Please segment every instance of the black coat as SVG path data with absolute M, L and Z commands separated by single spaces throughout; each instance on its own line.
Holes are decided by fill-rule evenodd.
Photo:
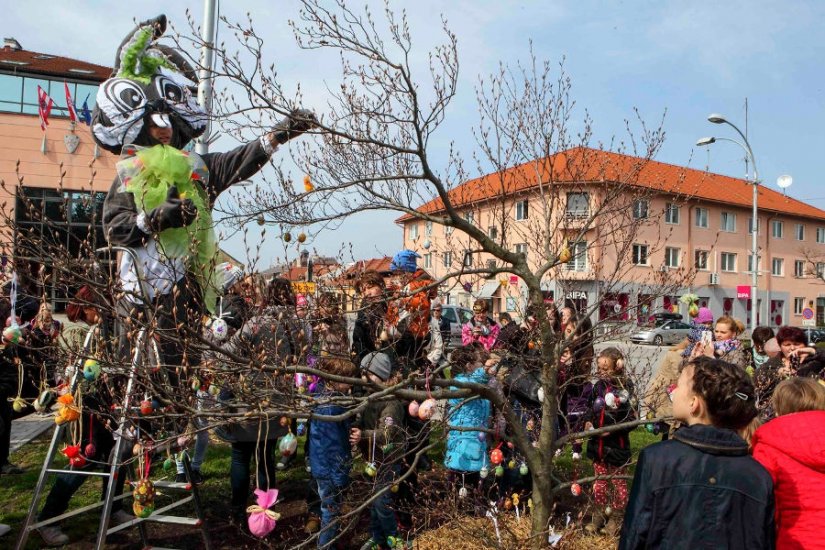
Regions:
M 652 445 L 644 449 L 639 456 L 619 546 L 620 550 L 664 548 L 671 549 L 744 549 L 753 550 L 774 548 L 774 504 L 772 479 L 766 470 L 750 456 L 746 442 L 734 432 L 705 425 L 695 425 L 679 429 L 671 440 Z
M 586 386 L 583 393 L 589 392 L 588 412 L 583 415 L 582 422 L 591 422 L 596 429 L 630 421 L 635 419 L 635 411 L 631 403 L 633 395 L 633 386 L 628 380 L 609 381 L 599 379 L 592 384 L 592 390 Z M 593 437 L 588 440 L 586 455 L 590 460 L 606 463 L 611 466 L 620 467 L 630 462 L 631 456 L 630 439 L 629 435 L 632 429 L 620 429 L 598 436 Z M 594 405 L 597 398 L 604 398 L 607 393 L 612 393 L 616 396 L 623 395 L 624 397 L 615 409 L 605 405 L 600 411 L 595 411 Z

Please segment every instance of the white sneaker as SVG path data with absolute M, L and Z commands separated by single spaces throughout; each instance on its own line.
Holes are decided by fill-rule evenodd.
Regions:
M 119 524 L 125 523 L 131 521 L 135 519 L 135 517 L 124 510 L 120 509 L 112 513 L 110 517 L 111 520 Z
M 47 546 L 61 546 L 67 544 L 70 540 L 68 536 L 64 534 L 58 525 L 48 525 L 39 528 L 38 532 Z
M 572 460 L 577 461 L 581 459 L 581 454 L 577 452 L 573 452 L 572 455 Z
M 11 530 L 10 526 L 5 524 L 0 524 L 0 537 L 10 532 Z

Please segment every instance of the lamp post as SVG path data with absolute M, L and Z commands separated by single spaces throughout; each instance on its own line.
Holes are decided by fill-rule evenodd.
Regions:
M 751 276 L 751 309 L 750 313 L 751 319 L 750 327 L 751 331 L 756 327 L 757 319 L 758 255 L 758 187 L 760 183 L 757 166 L 753 152 L 747 138 L 738 127 L 719 114 L 712 114 L 708 116 L 708 121 L 715 124 L 726 124 L 732 127 L 742 139 L 742 143 L 736 139 L 711 137 L 701 138 L 696 142 L 696 146 L 708 146 L 718 141 L 729 141 L 737 144 L 746 152 L 746 158 L 752 163 L 754 176 L 751 182 L 753 188 L 752 211 L 753 226 L 752 231 L 752 242 L 751 253 L 752 257 Z M 749 178 L 750 174 L 745 175 Z

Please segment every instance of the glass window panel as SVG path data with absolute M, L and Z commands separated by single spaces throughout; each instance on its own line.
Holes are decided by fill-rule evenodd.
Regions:
M 45 202 L 44 213 L 45 219 L 54 222 L 66 222 L 66 216 L 65 212 L 66 210 L 63 200 L 48 200 Z
M 72 226 L 69 233 L 69 243 L 68 247 L 70 255 L 75 258 L 83 256 L 89 256 L 90 253 L 89 248 L 94 244 L 89 242 L 90 234 L 90 230 L 89 226 Z
M 97 85 L 77 84 L 77 89 L 76 93 L 73 97 L 77 106 L 79 113 L 82 108 L 84 101 L 87 101 L 87 104 L 90 111 L 93 110 L 96 103 L 96 98 L 98 87 Z
M 20 104 L 22 97 L 22 89 L 23 81 L 22 77 L 4 74 L 0 74 L 0 101 Z
M 41 79 L 26 77 L 25 76 L 23 86 L 23 102 L 27 105 L 34 106 L 35 110 L 34 112 L 37 113 L 38 98 L 37 91 L 38 85 L 48 92 L 49 88 L 49 81 L 45 79 Z M 52 99 L 56 99 L 53 96 Z

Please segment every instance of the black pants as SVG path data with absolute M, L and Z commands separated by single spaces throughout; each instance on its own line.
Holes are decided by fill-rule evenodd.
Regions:
M 274 450 L 277 445 L 277 440 L 262 440 L 258 442 L 254 441 L 246 442 L 232 442 L 230 473 L 230 481 L 232 493 L 231 500 L 231 510 L 234 515 L 244 515 L 249 494 L 250 474 L 250 465 L 253 455 L 255 455 L 257 464 L 257 486 L 264 491 L 275 486 L 275 468 L 276 460 L 274 456 Z
M 8 396 L 0 392 L 0 466 L 7 464 L 9 459 L 10 449 L 11 424 L 13 414 L 12 403 L 8 401 Z

